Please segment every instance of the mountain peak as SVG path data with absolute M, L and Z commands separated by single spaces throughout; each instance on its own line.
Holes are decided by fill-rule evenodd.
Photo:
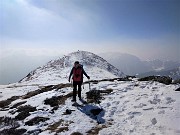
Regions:
M 107 62 L 106 60 L 95 54 L 90 52 L 84 51 L 75 51 L 77 52 L 73 52 L 58 59 L 49 61 L 46 65 L 40 67 L 31 72 L 23 79 L 19 82 L 27 82 L 44 84 L 44 83 L 49 84 L 57 84 L 67 82 L 69 74 L 73 66 L 75 61 L 79 61 L 81 65 L 83 65 L 84 68 L 87 73 L 91 78 L 92 79 L 102 79 L 120 77 L 124 77 L 125 75 L 118 69 L 112 65 Z

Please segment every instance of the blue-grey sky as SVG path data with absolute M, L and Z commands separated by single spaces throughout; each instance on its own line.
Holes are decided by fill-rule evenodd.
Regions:
M 100 52 L 115 51 L 124 52 L 134 54 L 143 59 L 158 57 L 160 58 L 173 59 L 177 60 L 180 49 L 180 0 L 0 0 L 0 25 L 1 49 L 7 51 L 3 55 L 7 55 L 8 51 L 13 49 L 17 50 L 20 49 L 33 52 L 31 51 L 33 50 L 41 52 L 41 48 L 47 49 L 47 51 L 54 52 L 53 51 L 66 53 L 77 50 L 88 50 L 96 53 Z
M 24 60 L 17 61 L 17 59 L 26 59 L 32 56 L 33 58 L 37 57 L 41 59 L 40 57 L 57 57 L 70 52 L 80 50 L 84 50 L 96 53 L 113 52 L 119 52 L 133 54 L 143 60 L 152 59 L 164 59 L 180 61 L 180 0 L 0 0 L 0 62 L 1 66 L 0 69 L 8 69 L 5 67 L 10 67 L 15 64 L 21 66 Z M 11 66 L 12 60 L 14 60 L 13 64 Z

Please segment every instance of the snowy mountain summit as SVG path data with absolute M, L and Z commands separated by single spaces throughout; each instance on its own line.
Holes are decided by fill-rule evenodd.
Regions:
M 46 65 L 40 67 L 31 72 L 24 78 L 19 82 L 22 82 L 34 84 L 38 83 L 47 84 L 57 84 L 66 82 L 67 84 L 68 77 L 72 67 L 75 61 L 79 61 L 83 66 L 86 72 L 91 78 L 92 79 L 102 79 L 111 78 L 124 77 L 125 75 L 121 71 L 110 64 L 105 60 L 97 55 L 94 54 L 89 52 L 83 51 L 79 51 L 71 53 L 70 54 L 56 60 L 49 61 Z

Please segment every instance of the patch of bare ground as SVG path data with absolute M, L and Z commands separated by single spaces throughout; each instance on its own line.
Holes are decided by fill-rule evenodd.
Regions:
M 48 120 L 49 120 L 49 118 L 43 117 L 36 117 L 34 118 L 33 118 L 30 120 L 26 122 L 25 121 L 25 125 L 32 126 L 36 124 L 39 124 L 40 122 L 44 122 Z
M 12 104 L 10 103 L 20 98 L 18 97 L 20 96 L 11 96 L 13 97 L 6 99 L 8 100 L 4 100 L 0 101 L 0 108 L 4 108 L 3 109 L 8 107 L 9 104 Z
M 68 128 L 71 123 L 74 123 L 71 121 L 65 121 L 62 119 L 58 120 L 60 121 L 54 123 L 54 124 L 47 126 L 49 127 L 45 130 L 50 130 L 51 132 L 55 132 L 57 134 L 62 132 L 67 131 L 70 129 Z
M 96 80 L 92 80 L 84 82 L 84 84 L 90 83 L 97 84 L 100 82 L 107 81 L 112 81 L 110 82 L 117 81 L 132 81 L 132 78 L 136 78 L 133 76 L 127 76 L 123 78 L 116 78 L 108 79 Z
M 21 105 L 27 102 L 28 101 L 21 101 L 23 102 L 19 102 L 15 104 L 11 107 L 9 108 L 11 109 L 16 108 Z
M 42 88 L 35 91 L 30 92 L 23 96 L 21 97 L 24 99 L 26 99 L 34 96 L 40 94 L 44 92 L 47 92 L 53 90 L 58 90 L 66 87 L 70 87 L 72 85 L 70 84 L 60 84 L 56 85 L 52 85 L 46 86 Z
M 17 120 L 23 120 L 27 117 L 31 115 L 30 114 L 29 112 L 33 112 L 37 110 L 36 107 L 33 107 L 29 105 L 25 105 L 27 106 L 21 106 L 16 109 L 19 109 L 15 112 L 21 112 L 14 118 Z
M 82 133 L 78 132 L 73 132 L 73 133 L 69 135 L 84 135 Z
M 114 91 L 112 90 L 114 89 L 108 89 L 104 90 L 92 90 L 86 93 L 87 98 L 87 102 L 90 103 L 100 103 L 100 100 L 103 99 L 103 95 L 109 94 Z
M 54 96 L 50 98 L 47 98 L 44 102 L 44 104 L 49 105 L 52 107 L 56 107 L 60 105 L 64 105 L 66 100 L 68 99 L 66 98 L 72 97 L 73 93 L 71 92 L 66 95 Z
M 96 125 L 98 126 L 94 127 L 85 133 L 87 133 L 87 135 L 98 135 L 100 130 L 104 129 L 102 128 L 107 128 L 106 125 Z

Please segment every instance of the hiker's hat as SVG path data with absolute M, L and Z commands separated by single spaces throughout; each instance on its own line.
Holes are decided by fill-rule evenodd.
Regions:
M 75 64 L 79 64 L 79 61 L 75 61 L 74 65 Z

